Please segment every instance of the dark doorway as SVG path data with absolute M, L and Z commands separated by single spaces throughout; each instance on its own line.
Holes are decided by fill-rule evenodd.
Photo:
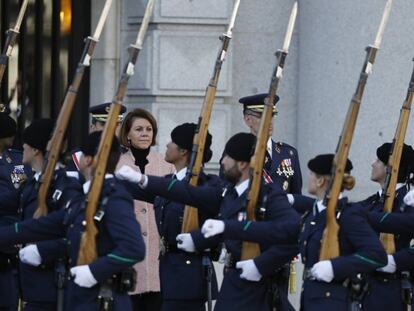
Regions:
M 19 134 L 16 141 L 19 146 L 22 131 L 34 118 L 47 117 L 56 119 L 69 84 L 73 78 L 77 65 L 82 53 L 84 43 L 83 39 L 90 34 L 90 27 L 91 5 L 90 1 L 68 0 L 30 0 L 20 31 L 19 38 L 14 50 L 1 85 L 0 101 L 11 108 L 13 116 L 18 120 Z M 78 145 L 88 130 L 89 75 L 88 71 L 84 77 L 81 89 L 78 95 L 68 131 L 69 143 L 71 147 Z M 15 24 L 22 0 L 1 0 L 0 15 L 1 46 L 3 47 L 6 37 L 6 31 Z

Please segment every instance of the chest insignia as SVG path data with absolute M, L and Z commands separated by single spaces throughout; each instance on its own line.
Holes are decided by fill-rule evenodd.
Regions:
M 27 178 L 27 177 L 24 171 L 24 166 L 22 165 L 15 165 L 10 175 L 12 183 L 15 188 L 18 189 L 21 185 Z
M 294 171 L 292 167 L 292 162 L 290 158 L 286 158 L 281 161 L 276 171 L 276 173 L 280 176 L 284 176 L 287 178 L 288 178 L 294 175 Z

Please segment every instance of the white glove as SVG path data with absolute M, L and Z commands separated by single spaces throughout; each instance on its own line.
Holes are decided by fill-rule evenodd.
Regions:
M 287 194 L 287 198 L 290 205 L 293 205 L 295 201 L 294 196 L 291 194 Z
M 177 235 L 176 239 L 177 243 L 177 248 L 179 248 L 181 250 L 188 252 L 195 252 L 196 250 L 194 242 L 192 238 L 191 234 L 187 233 L 184 233 Z
M 236 264 L 236 268 L 242 270 L 242 273 L 240 274 L 240 278 L 250 281 L 255 281 L 257 282 L 261 280 L 262 276 L 258 270 L 254 262 L 254 260 L 250 259 L 251 260 L 238 261 Z
M 34 245 L 29 245 L 23 248 L 19 251 L 19 257 L 21 262 L 30 265 L 34 266 L 38 266 L 42 263 L 42 259 L 39 253 L 38 248 L 37 246 L 33 244 Z
M 413 206 L 414 208 L 414 189 L 412 190 L 411 190 L 405 195 L 403 200 L 406 205 Z
M 142 174 L 139 172 L 138 172 L 129 166 L 125 165 L 124 164 L 121 168 L 116 171 L 115 176 L 120 179 L 129 181 L 134 183 L 138 183 L 140 182 L 142 178 Z
M 71 274 L 74 278 L 74 283 L 81 287 L 84 287 L 89 288 L 97 284 L 97 280 L 94 277 L 88 265 L 83 265 L 79 266 L 71 267 L 70 272 Z
M 224 222 L 220 220 L 209 219 L 204 222 L 201 231 L 206 239 L 207 238 L 223 233 L 225 228 L 225 224 Z
M 396 270 L 396 264 L 394 259 L 392 255 L 388 255 L 388 261 L 387 265 L 376 270 L 383 272 L 390 273 L 394 273 Z
M 320 261 L 313 265 L 311 269 L 312 276 L 314 276 L 316 280 L 321 281 L 328 282 L 328 283 L 332 281 L 334 277 L 334 274 L 332 264 L 330 260 L 322 260 L 324 261 Z

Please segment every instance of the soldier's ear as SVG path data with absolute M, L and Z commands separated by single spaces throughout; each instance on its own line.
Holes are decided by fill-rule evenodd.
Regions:
M 327 181 L 327 180 L 324 176 L 316 175 L 316 184 L 318 188 L 322 188 Z
M 240 171 L 242 171 L 249 168 L 250 164 L 249 162 L 241 161 L 237 161 L 237 164 Z
M 88 155 L 84 155 L 83 154 L 85 163 L 88 167 L 91 166 L 93 163 L 93 157 Z
M 244 121 L 246 125 L 250 128 L 252 123 L 252 119 L 250 115 L 248 114 L 244 114 Z

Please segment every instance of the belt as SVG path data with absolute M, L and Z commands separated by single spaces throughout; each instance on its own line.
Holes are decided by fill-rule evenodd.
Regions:
M 389 273 L 377 271 L 376 271 L 371 274 L 371 276 L 375 279 L 384 282 L 389 282 L 389 281 L 401 279 L 401 274 L 398 272 L 393 273 Z

